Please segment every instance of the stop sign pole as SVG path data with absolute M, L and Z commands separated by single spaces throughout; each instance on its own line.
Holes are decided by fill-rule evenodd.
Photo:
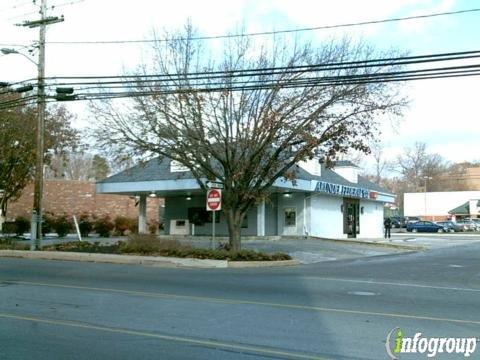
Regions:
M 215 188 L 207 191 L 206 207 L 207 211 L 212 211 L 213 213 L 212 232 L 212 239 L 211 246 L 212 250 L 214 248 L 215 236 L 216 211 L 221 210 L 221 190 L 219 189 L 215 189 Z

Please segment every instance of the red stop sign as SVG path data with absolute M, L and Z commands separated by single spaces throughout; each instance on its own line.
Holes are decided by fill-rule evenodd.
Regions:
M 207 193 L 207 198 L 206 207 L 208 211 L 217 211 L 221 209 L 221 190 L 217 189 L 209 189 Z

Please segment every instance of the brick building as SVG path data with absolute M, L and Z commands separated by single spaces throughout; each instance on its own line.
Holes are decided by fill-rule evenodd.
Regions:
M 466 173 L 464 177 L 465 185 L 468 189 L 475 190 L 480 190 L 480 167 L 471 167 L 473 168 L 468 168 L 466 169 Z
M 83 181 L 59 180 L 45 180 L 44 184 L 43 201 L 43 208 L 44 213 L 49 212 L 55 215 L 75 215 L 86 214 L 99 216 L 108 215 L 113 219 L 117 216 L 125 216 L 131 218 L 138 218 L 138 200 L 133 197 L 119 195 L 101 194 L 97 194 L 95 190 L 95 182 Z M 7 216 L 7 220 L 12 220 L 19 216 L 24 216 L 30 219 L 33 203 L 33 183 L 24 190 L 22 195 L 17 201 L 9 203 Z M 159 217 L 159 206 L 163 204 L 163 200 L 158 198 L 147 198 L 147 218 L 148 222 L 158 221 Z

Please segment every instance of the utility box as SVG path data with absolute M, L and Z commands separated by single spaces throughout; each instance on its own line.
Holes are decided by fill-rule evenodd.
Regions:
M 190 224 L 188 219 L 172 219 L 174 220 L 170 220 L 170 235 L 189 235 L 190 233 Z

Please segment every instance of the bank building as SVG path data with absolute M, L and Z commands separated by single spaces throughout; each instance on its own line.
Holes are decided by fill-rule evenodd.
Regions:
M 383 217 L 385 204 L 394 203 L 395 197 L 385 189 L 371 182 L 359 174 L 360 168 L 349 161 L 336 161 L 333 168 L 327 168 L 316 159 L 312 159 L 296 164 L 297 177 L 295 181 L 280 178 L 272 185 L 269 197 L 257 206 L 249 210 L 242 224 L 242 236 L 269 236 L 339 238 L 379 238 L 383 236 Z M 163 160 L 153 159 L 97 182 L 96 187 L 97 193 L 103 193 L 133 196 L 138 197 L 139 221 L 139 232 L 145 232 L 146 228 L 145 220 L 146 202 L 149 197 L 164 197 L 164 204 L 159 210 L 160 219 L 164 226 L 163 233 L 171 235 L 207 236 L 212 234 L 212 214 L 206 210 L 206 194 L 187 168 L 175 161 L 165 158 Z M 219 210 L 215 215 L 215 231 L 218 236 L 228 236 L 228 229 L 225 216 Z

